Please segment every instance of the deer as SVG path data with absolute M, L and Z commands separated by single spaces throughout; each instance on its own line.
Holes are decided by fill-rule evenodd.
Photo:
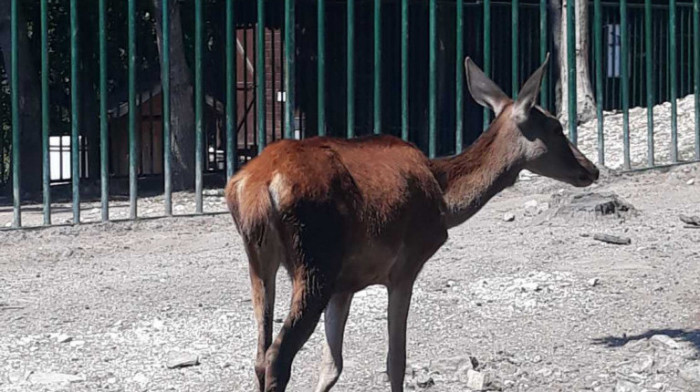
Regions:
M 230 178 L 225 187 L 225 198 L 248 257 L 253 309 L 257 325 L 257 350 L 254 368 L 260 392 L 285 391 L 290 379 L 292 362 L 324 314 L 325 338 L 316 392 L 329 391 L 339 379 L 343 366 L 342 348 L 345 328 L 354 293 L 372 285 L 385 285 L 388 295 L 388 348 L 386 368 L 392 392 L 403 392 L 406 361 L 407 322 L 414 283 L 424 265 L 448 239 L 448 230 L 463 223 L 475 214 L 496 194 L 515 183 L 521 170 L 526 170 L 577 187 L 585 187 L 598 180 L 599 170 L 567 138 L 559 121 L 536 102 L 549 57 L 548 53 L 543 63 L 524 83 L 515 100 L 510 98 L 467 56 L 464 61 L 468 91 L 477 103 L 492 110 L 495 116 L 488 129 L 471 145 L 458 155 L 429 159 L 415 145 L 390 135 L 364 136 L 349 140 L 325 136 L 298 140 L 286 139 L 272 143 Z M 292 292 L 290 309 L 274 340 L 272 332 L 276 277 L 281 264 L 291 278 Z

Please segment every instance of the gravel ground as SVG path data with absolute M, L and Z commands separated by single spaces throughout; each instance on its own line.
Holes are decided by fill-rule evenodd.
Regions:
M 584 191 L 524 173 L 516 186 L 499 195 L 471 220 L 450 232 L 451 239 L 427 264 L 417 283 L 409 322 L 407 386 L 413 390 L 466 391 L 472 362 L 488 380 L 486 388 L 509 391 L 699 391 L 700 383 L 700 229 L 685 228 L 678 214 L 700 215 L 700 165 L 689 165 L 668 170 L 621 176 L 605 172 L 600 184 Z M 249 292 L 246 258 L 229 216 L 221 215 L 0 232 L 0 391 L 250 391 L 254 389 L 253 360 L 256 335 Z M 345 369 L 335 391 L 390 390 L 382 372 L 386 353 L 386 291 L 373 286 L 355 296 L 347 328 L 345 347 Z M 638 209 L 637 214 L 596 219 L 586 212 L 567 216 L 556 213 L 572 196 L 589 191 L 615 193 Z M 310 390 L 316 379 L 324 330 L 321 325 L 295 360 L 290 391 Z M 286 275 L 280 274 L 275 319 L 284 317 L 290 293 Z M 602 233 L 630 237 L 631 245 L 613 245 L 594 240 L 593 235 Z M 199 364 L 170 370 L 167 365 L 183 354 Z M 208 196 L 211 207 L 223 208 L 221 197 Z

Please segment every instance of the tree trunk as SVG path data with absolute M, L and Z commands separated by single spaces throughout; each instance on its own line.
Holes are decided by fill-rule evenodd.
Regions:
M 567 13 L 566 6 L 568 1 L 576 1 L 576 24 L 575 28 L 576 32 L 576 76 L 577 106 L 577 123 L 585 122 L 595 118 L 596 113 L 596 109 L 590 76 L 588 60 L 589 58 L 589 35 L 588 20 L 589 16 L 587 0 L 563 0 L 561 7 L 561 23 L 560 48 L 559 53 L 561 93 L 560 97 L 559 113 L 560 121 L 564 123 L 568 123 L 568 112 L 564 103 L 568 98 L 568 90 L 567 77 L 568 69 L 566 60 L 567 48 L 566 32 L 567 30 Z
M 42 178 L 41 116 L 39 75 L 32 61 L 27 34 L 27 25 L 20 8 L 18 15 L 18 26 L 19 34 L 18 38 L 19 100 L 19 110 L 21 131 L 20 144 L 21 158 L 20 162 L 21 178 L 21 191 L 36 194 L 41 190 Z M 11 52 L 10 1 L 0 1 L 0 47 L 2 48 L 4 64 L 9 80 L 12 76 L 12 72 L 10 60 Z
M 173 176 L 173 190 L 191 189 L 194 185 L 195 169 L 195 146 L 193 96 L 193 86 L 190 72 L 185 55 L 183 34 L 181 22 L 179 1 L 169 0 L 170 22 L 170 89 L 172 149 L 173 164 L 172 168 Z M 154 0 L 153 4 L 156 17 L 156 28 L 158 39 L 158 46 L 159 56 L 162 57 L 163 50 L 162 45 L 162 18 L 161 0 Z
M 548 19 L 551 24 L 551 32 L 553 39 L 554 46 L 552 56 L 551 55 L 552 62 L 551 66 L 554 70 L 553 78 L 556 82 L 555 91 L 555 107 L 557 115 L 562 112 L 562 77 L 561 73 L 562 69 L 562 58 L 565 62 L 565 52 L 562 57 L 562 41 L 563 37 L 562 32 L 562 0 L 549 0 L 549 12 Z

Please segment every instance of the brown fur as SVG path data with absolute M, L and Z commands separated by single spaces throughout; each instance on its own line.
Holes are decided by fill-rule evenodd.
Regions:
M 342 337 L 353 293 L 373 284 L 386 285 L 389 295 L 388 323 L 389 347 L 387 366 L 393 392 L 402 392 L 405 366 L 406 324 L 414 282 L 425 262 L 446 242 L 448 229 L 467 220 L 498 192 L 513 184 L 522 169 L 529 169 L 577 186 L 585 186 L 598 179 L 597 169 L 563 136 L 559 122 L 534 104 L 543 72 L 544 65 L 527 81 L 517 101 L 513 102 L 479 70 L 467 61 L 467 81 L 475 100 L 496 110 L 497 116 L 488 131 L 461 155 L 429 161 L 416 147 L 393 136 L 377 136 L 348 140 L 320 137 L 298 141 L 284 140 L 272 144 L 231 178 L 226 187 L 226 200 L 248 255 L 254 309 L 258 327 L 258 344 L 255 368 L 261 392 L 284 391 L 289 380 L 293 358 L 311 334 L 325 309 L 326 342 L 322 370 L 316 392 L 327 392 L 336 382 L 342 369 Z M 272 315 L 275 297 L 275 278 L 280 264 L 288 271 L 293 283 L 291 308 L 276 339 L 272 342 Z

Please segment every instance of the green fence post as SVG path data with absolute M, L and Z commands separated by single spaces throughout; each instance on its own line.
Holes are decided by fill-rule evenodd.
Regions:
M 548 17 L 547 0 L 540 0 L 540 9 L 539 7 L 540 15 L 540 63 L 544 63 L 548 50 Z M 545 72 L 542 82 L 541 95 L 541 106 L 549 110 L 549 77 L 548 79 L 549 72 Z
M 436 33 L 436 16 L 437 0 L 429 0 L 429 147 L 429 157 L 433 159 L 436 155 L 437 120 L 436 113 L 437 85 L 436 71 L 437 72 L 436 54 L 437 50 Z
M 521 33 L 518 28 L 519 22 L 519 0 L 512 0 L 511 5 L 511 19 L 512 23 L 511 32 L 511 54 L 512 86 L 512 94 L 513 99 L 517 98 L 517 94 L 519 87 L 519 57 L 518 53 L 519 35 Z
M 136 30 L 135 21 L 136 15 L 135 0 L 128 0 L 128 13 L 127 17 L 128 21 L 128 124 L 129 146 L 129 189 L 130 219 L 137 219 L 137 167 L 136 134 L 136 42 Z
M 109 174 L 108 170 L 109 148 L 108 132 L 107 111 L 107 47 L 106 0 L 99 0 L 99 69 L 100 121 L 100 156 L 101 200 L 101 218 L 103 222 L 109 220 Z
M 630 169 L 630 152 L 629 129 L 629 85 L 628 62 L 629 38 L 627 16 L 627 0 L 620 0 L 620 7 L 621 41 L 621 93 L 623 121 L 623 143 L 624 169 Z
M 71 54 L 71 157 L 72 194 L 73 223 L 77 224 L 80 223 L 80 155 L 79 132 L 80 134 L 79 111 L 80 104 L 79 95 L 79 59 L 78 35 L 79 33 L 77 0 L 70 0 L 70 26 L 71 32 L 70 36 Z
M 671 163 L 677 163 L 678 161 L 677 119 L 677 55 L 676 22 L 676 0 L 669 0 L 669 50 L 670 82 L 671 119 Z
M 203 43 L 202 0 L 195 0 L 195 40 L 194 44 L 195 54 L 194 60 L 195 64 L 195 100 L 194 104 L 195 108 L 195 203 L 195 213 L 200 214 L 203 212 L 203 126 L 203 78 L 202 71 Z M 260 142 L 257 149 L 260 151 Z M 258 70 L 256 67 L 256 75 Z
M 318 127 L 318 136 L 326 136 L 325 105 L 325 0 L 318 0 L 317 17 L 318 31 L 317 35 L 318 67 L 317 71 L 318 85 L 317 95 Z
M 575 0 L 568 0 L 566 9 L 567 13 L 567 42 L 568 94 L 568 108 L 569 136 L 571 141 L 575 146 L 577 143 L 577 106 L 576 83 L 576 71 L 575 36 Z
M 373 83 L 373 102 L 374 110 L 373 114 L 374 124 L 374 134 L 380 134 L 382 130 L 381 127 L 381 75 L 381 0 L 374 0 L 374 68 Z
M 294 20 L 295 16 L 294 5 L 294 0 L 285 0 L 285 31 L 284 48 L 286 65 L 284 69 L 285 99 L 285 138 L 293 138 L 295 135 L 294 107 L 295 87 L 295 24 Z
M 20 175 L 20 140 L 21 128 L 19 113 L 19 89 L 18 66 L 18 7 L 17 0 L 12 0 L 11 3 L 11 71 L 11 89 L 12 133 L 12 171 L 13 193 L 13 227 L 21 227 L 21 199 L 20 190 L 21 186 Z
M 602 11 L 601 0 L 594 0 L 594 44 L 595 58 L 594 65 L 596 84 L 596 106 L 598 145 L 598 162 L 601 166 L 605 164 L 604 129 L 603 106 L 603 79 L 602 64 L 603 60 L 602 29 Z
M 651 0 L 645 0 L 645 57 L 647 112 L 647 119 L 648 167 L 654 166 L 654 118 L 653 109 L 655 102 L 653 62 L 653 44 L 652 40 L 653 34 L 653 28 L 652 24 L 653 18 L 652 4 Z
M 483 70 L 485 74 L 490 77 L 491 75 L 491 23 L 491 0 L 483 0 L 483 55 L 484 59 Z M 483 110 L 483 130 L 485 131 L 489 128 L 490 122 L 490 113 L 489 109 L 485 108 Z
M 237 141 L 236 128 L 237 124 L 236 87 L 237 82 L 236 75 L 236 64 L 235 49 L 236 41 L 234 23 L 234 0 L 226 0 L 226 104 L 226 158 L 227 178 L 231 178 L 236 170 L 237 160 Z
M 409 95 L 408 86 L 409 88 L 408 80 L 409 64 L 408 60 L 409 50 L 409 13 L 409 0 L 402 0 L 401 5 L 401 134 L 403 140 L 409 140 L 409 110 L 408 99 Z
M 48 56 L 49 52 L 48 39 L 48 13 L 47 0 L 41 0 L 40 8 L 41 30 L 41 100 L 42 134 L 42 159 L 43 207 L 43 225 L 51 225 L 51 209 L 50 172 L 49 139 L 50 135 L 49 122 L 49 61 Z
M 694 75 L 695 115 L 695 159 L 700 161 L 700 45 L 697 44 L 700 42 L 700 0 L 693 0 L 693 38 L 691 41 L 695 43 L 693 46 L 694 66 L 693 65 Z
M 347 0 L 347 64 L 346 68 L 347 76 L 347 137 L 352 139 L 355 135 L 354 112 L 354 30 L 354 23 L 355 19 L 354 14 L 354 0 Z
M 463 65 L 464 57 L 464 46 L 463 41 L 464 31 L 463 0 L 457 0 L 456 9 L 456 57 L 455 66 L 456 94 L 456 107 L 455 152 L 458 154 L 462 152 L 463 146 L 463 101 L 464 73 L 465 71 Z
M 162 103 L 163 141 L 164 163 L 164 173 L 165 213 L 168 217 L 172 215 L 172 183 L 171 160 L 171 132 L 170 123 L 171 119 L 170 104 L 170 67 L 169 54 L 170 46 L 169 39 L 170 31 L 169 8 L 169 0 L 162 0 L 162 51 L 163 55 L 161 65 Z
M 256 32 L 256 103 L 257 109 L 258 155 L 262 152 L 266 144 L 266 110 L 265 66 L 265 0 L 258 0 L 257 14 L 258 18 Z

